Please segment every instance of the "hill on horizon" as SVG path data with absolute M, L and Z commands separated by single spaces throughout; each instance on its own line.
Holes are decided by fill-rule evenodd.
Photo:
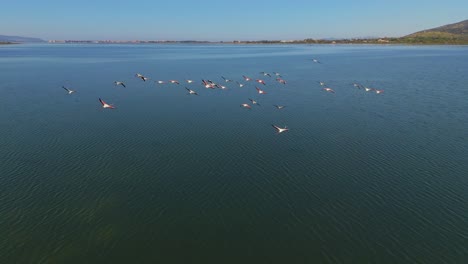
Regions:
M 459 22 L 438 27 L 430 29 L 419 31 L 403 37 L 401 38 L 408 41 L 423 42 L 429 42 L 452 43 L 466 43 L 468 40 L 468 19 L 463 21 Z
M 26 37 L 18 36 L 14 36 L 0 35 L 0 42 L 15 42 L 22 43 L 41 42 L 46 42 L 42 39 L 38 38 Z

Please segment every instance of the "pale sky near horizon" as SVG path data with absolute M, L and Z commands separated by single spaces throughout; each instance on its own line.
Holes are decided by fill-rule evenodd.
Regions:
M 56 0 L 2 0 L 0 11 L 0 35 L 9 35 L 35 37 L 44 39 L 131 40 L 135 39 L 146 40 L 242 40 L 323 38 L 378 37 L 386 36 L 395 37 L 406 35 L 418 31 L 468 19 L 468 1 L 455 0 L 439 1 L 432 0 L 422 1 L 398 0 L 357 0 L 353 1 L 339 0 L 320 1 L 306 0 L 271 0 L 267 1 L 243 0 L 230 1 L 202 0 L 197 1 L 181 0 L 162 1 L 158 0 L 123 1 L 119 0 L 82 0 L 78 1 Z

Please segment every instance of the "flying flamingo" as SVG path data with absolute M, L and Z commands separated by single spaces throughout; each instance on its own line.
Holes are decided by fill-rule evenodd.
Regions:
M 265 91 L 260 89 L 257 87 L 256 88 L 257 92 L 260 94 L 266 94 L 266 92 Z
M 249 104 L 245 103 L 244 103 L 239 106 L 249 109 L 251 109 L 251 106 Z
M 70 90 L 72 89 L 67 88 L 64 86 L 62 86 L 63 89 L 67 91 L 68 94 L 71 94 L 75 92 L 75 90 Z
M 115 81 L 114 83 L 116 86 L 120 85 L 124 87 L 125 89 L 126 87 L 124 83 L 119 81 Z
M 285 108 L 287 106 L 279 105 L 274 105 L 276 108 L 280 110 Z
M 101 103 L 103 108 L 115 109 L 115 108 L 114 106 L 107 103 L 103 100 L 100 98 L 99 99 L 100 103 Z
M 327 91 L 325 92 L 335 93 L 335 91 L 333 89 L 329 88 L 324 88 L 321 90 Z
M 255 104 L 259 106 L 261 105 L 255 100 L 249 98 L 249 100 L 253 103 L 251 104 Z
M 186 87 L 185 88 L 189 93 L 188 94 L 198 95 L 195 91 L 190 89 Z
M 283 128 L 276 126 L 277 125 L 272 125 L 277 131 L 277 133 L 281 133 L 289 130 L 286 126 Z

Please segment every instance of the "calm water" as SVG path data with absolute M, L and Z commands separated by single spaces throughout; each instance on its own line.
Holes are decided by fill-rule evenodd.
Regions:
M 141 45 L 0 45 L 0 259 L 0 263 L 393 263 L 468 263 L 468 47 L 328 46 Z M 242 88 L 228 82 L 226 91 L 205 89 L 200 83 L 203 78 L 222 83 L 221 76 L 246 83 Z M 258 96 L 253 82 L 243 82 L 241 75 L 265 79 L 267 95 Z M 386 91 L 381 95 L 353 88 L 354 81 Z M 154 80 L 195 79 L 196 83 L 155 85 Z M 283 86 L 259 71 L 280 72 L 288 84 Z M 248 98 L 258 99 L 260 105 L 248 110 L 238 106 L 249 102 Z M 290 131 L 277 135 L 270 124 L 290 127 Z M 337 94 L 322 92 L 318 81 L 325 81 Z M 115 110 L 101 109 L 99 97 L 115 105 Z M 146 83 L 134 77 L 137 72 L 152 78 Z M 197 90 L 199 96 L 188 96 L 184 86 Z M 125 81 L 127 88 L 113 86 L 115 80 Z M 61 85 L 78 91 L 68 96 Z M 274 109 L 273 104 L 287 105 L 283 110 Z M 316 64 L 309 60 L 316 57 L 324 63 Z

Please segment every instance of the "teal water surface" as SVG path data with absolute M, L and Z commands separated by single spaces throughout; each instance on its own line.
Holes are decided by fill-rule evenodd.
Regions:
M 0 45 L 0 263 L 468 263 L 468 46 L 419 46 L 188 45 L 25 45 Z M 201 85 L 201 79 L 209 79 L 224 85 L 227 89 L 207 89 Z M 271 77 L 260 75 L 261 71 L 281 73 L 287 84 L 280 84 Z M 384 90 L 382 95 L 353 87 L 353 82 Z M 250 103 L 249 98 L 258 100 L 260 104 L 249 110 L 239 107 L 243 103 Z M 266 85 L 244 81 L 242 75 L 265 80 Z M 116 106 L 113 110 L 101 108 L 98 97 Z M 271 124 L 287 127 L 291 130 L 277 135 Z M 153 81 L 177 79 L 182 83 L 158 85 Z M 322 91 L 319 81 L 334 89 L 335 94 Z M 225 83 L 221 76 L 244 83 L 242 89 L 234 82 Z M 69 95 L 61 88 L 62 84 L 78 92 Z M 146 83 L 135 77 L 139 72 L 150 78 Z M 255 85 L 266 90 L 266 95 L 256 94 Z M 199 96 L 188 95 L 185 86 L 198 92 Z M 127 88 L 113 85 L 116 80 L 125 82 Z M 318 58 L 323 64 L 312 63 L 311 58 Z M 279 111 L 274 104 L 287 106 Z M 192 78 L 194 83 L 183 83 Z

